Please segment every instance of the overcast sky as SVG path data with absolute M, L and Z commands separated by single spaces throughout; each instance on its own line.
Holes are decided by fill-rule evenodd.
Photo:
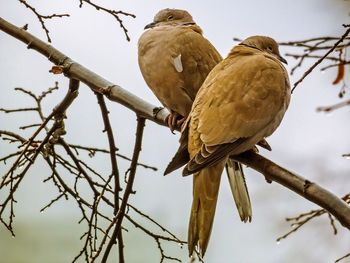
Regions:
M 124 22 L 129 31 L 131 41 L 127 42 L 117 22 L 111 17 L 85 5 L 79 10 L 78 1 L 31 1 L 42 14 L 61 13 L 71 13 L 70 18 L 54 19 L 47 22 L 54 46 L 68 56 L 112 82 L 154 104 L 159 104 L 144 82 L 137 64 L 137 41 L 145 25 L 152 21 L 154 14 L 162 8 L 173 7 L 188 10 L 203 30 L 205 35 L 225 57 L 234 44 L 232 37 L 244 38 L 253 35 L 269 35 L 278 41 L 297 40 L 320 36 L 340 36 L 343 32 L 342 23 L 349 23 L 349 2 L 341 0 L 329 0 L 201 1 L 117 1 L 102 1 L 106 6 L 135 14 L 136 18 L 124 17 Z M 247 181 L 251 194 L 253 206 L 253 223 L 244 225 L 238 219 L 225 176 L 223 178 L 212 235 L 206 255 L 207 262 L 331 262 L 348 252 L 350 239 L 349 234 L 342 231 L 334 238 L 326 219 L 317 220 L 280 244 L 276 244 L 275 239 L 289 229 L 283 218 L 317 207 L 278 184 L 266 184 L 263 177 L 247 168 Z M 337 73 L 335 68 L 322 74 L 317 70 L 301 84 L 293 95 L 289 109 L 280 127 L 269 140 L 274 151 L 261 153 L 285 167 L 341 195 L 349 192 L 348 181 L 350 162 L 340 155 L 350 152 L 350 139 L 349 108 L 343 108 L 328 116 L 315 111 L 316 107 L 340 102 L 337 96 L 339 88 L 331 85 Z M 132 202 L 186 239 L 187 225 L 191 202 L 191 178 L 182 178 L 179 171 L 164 178 L 161 173 L 177 148 L 178 135 L 173 135 L 163 127 L 147 122 L 141 160 L 160 169 L 157 173 L 139 168 L 135 184 L 137 194 L 131 197 Z M 1 88 L 0 107 L 32 106 L 30 99 L 14 92 L 13 87 L 24 87 L 38 94 L 58 81 L 61 90 L 46 100 L 45 109 L 48 113 L 64 95 L 68 83 L 65 78 L 48 74 L 51 63 L 35 51 L 26 49 L 25 45 L 0 31 L 0 82 Z M 56 193 L 53 187 L 40 183 L 48 174 L 45 165 L 39 163 L 34 167 L 18 192 L 18 205 L 16 221 L 30 226 L 36 222 L 53 222 L 48 228 L 63 222 L 73 229 L 78 220 L 75 207 L 63 201 L 43 215 L 38 210 Z M 66 125 L 68 141 L 86 145 L 108 147 L 94 93 L 93 94 L 84 84 L 80 90 L 80 95 L 68 111 Z M 131 155 L 136 125 L 135 114 L 114 103 L 109 103 L 117 145 L 121 153 Z M 0 0 L 0 16 L 19 27 L 29 22 L 29 32 L 42 39 L 46 39 L 40 25 L 31 12 L 18 2 Z M 158 262 L 157 246 L 146 240 L 142 243 L 130 234 L 127 253 L 132 262 L 146 262 L 141 257 L 148 257 L 147 262 Z M 32 121 L 32 115 L 20 114 L 9 116 L 0 113 L 0 129 L 10 130 Z M 10 235 L 0 225 L 0 248 L 6 245 L 19 253 L 25 250 L 26 243 L 20 244 L 8 239 Z M 79 231 L 74 238 L 75 251 L 59 255 L 67 260 L 72 259 L 79 248 Z M 95 164 L 102 170 L 109 171 L 109 157 L 96 158 Z M 35 249 L 31 257 L 35 263 L 46 252 Z M 298 79 L 306 68 L 302 67 L 291 78 L 292 83 Z M 6 144 L 1 143 L 0 157 L 4 155 L 9 148 Z M 127 162 L 120 161 L 121 170 L 125 171 L 128 166 Z M 186 258 L 186 249 L 177 251 L 181 257 Z M 296 63 L 292 58 L 288 58 L 289 69 Z M 143 251 L 144 255 L 138 257 L 134 251 Z M 0 168 L 1 173 L 6 170 L 2 164 Z M 26 235 L 28 229 L 18 232 Z M 282 48 L 282 55 L 289 50 Z

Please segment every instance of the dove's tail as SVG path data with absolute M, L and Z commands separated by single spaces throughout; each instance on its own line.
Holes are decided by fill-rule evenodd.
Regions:
M 189 255 L 192 255 L 197 245 L 201 257 L 204 256 L 209 240 L 212 228 L 216 207 L 221 176 L 221 174 L 224 168 L 224 161 L 222 161 L 217 164 L 201 170 L 194 175 L 193 180 L 193 200 L 190 218 L 188 234 L 188 243 Z
M 236 205 L 238 211 L 241 219 L 244 222 L 250 222 L 252 217 L 252 208 L 248 191 L 244 176 L 243 169 L 241 164 L 229 158 L 228 159 L 226 165 L 226 169 L 231 189 Z

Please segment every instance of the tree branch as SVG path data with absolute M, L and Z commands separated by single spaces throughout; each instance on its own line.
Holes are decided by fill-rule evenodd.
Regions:
M 333 111 L 346 106 L 350 106 L 350 99 L 336 104 L 335 105 L 327 106 L 318 107 L 316 110 L 318 111 L 329 112 Z
M 120 103 L 138 114 L 138 115 L 162 125 L 166 125 L 164 121 L 169 113 L 166 109 L 160 109 L 159 107 L 152 105 L 138 97 L 130 93 L 119 86 L 105 79 L 81 65 L 75 62 L 67 56 L 52 46 L 44 42 L 22 29 L 13 25 L 0 17 L 0 28 L 1 30 L 27 44 L 27 48 L 35 50 L 48 58 L 51 62 L 64 68 L 64 72 L 67 77 L 76 79 L 84 83 L 97 93 L 102 93 L 107 96 L 108 99 Z
M 72 262 L 76 262 L 80 257 L 84 256 L 86 262 L 94 262 L 103 249 L 107 239 L 111 239 L 110 231 L 116 225 L 117 219 L 115 211 L 115 202 L 110 201 L 109 194 L 115 195 L 115 193 L 109 183 L 113 178 L 115 173 L 111 172 L 107 179 L 81 159 L 79 157 L 79 150 L 88 151 L 91 158 L 97 152 L 101 152 L 111 154 L 111 151 L 103 149 L 80 146 L 66 143 L 61 135 L 65 134 L 63 119 L 67 117 L 65 113 L 73 98 L 77 96 L 79 81 L 70 78 L 69 91 L 69 96 L 63 100 L 59 106 L 55 107 L 54 124 L 57 128 L 52 134 L 48 142 L 44 144 L 45 149 L 42 150 L 42 154 L 48 165 L 52 173 L 43 182 L 45 183 L 51 181 L 57 189 L 58 193 L 55 198 L 51 199 L 40 211 L 42 212 L 51 207 L 65 196 L 66 201 L 71 197 L 75 200 L 81 213 L 81 217 L 79 224 L 83 222 L 87 225 L 88 229 L 83 233 L 80 239 L 84 239 L 84 245 Z M 149 216 L 119 197 L 122 202 L 127 204 L 122 215 L 136 228 L 153 238 L 156 242 L 161 253 L 161 262 L 164 259 L 171 259 L 176 260 L 176 258 L 166 255 L 161 243 L 162 241 L 179 243 L 182 246 L 185 242 L 181 240 Z M 1 184 L 9 190 L 10 199 L 5 203 L 0 202 L 0 206 L 1 210 L 7 208 L 8 222 L 0 215 L 0 222 L 14 235 L 12 223 L 15 216 L 14 205 L 17 201 L 14 197 L 18 182 L 25 174 L 19 174 L 11 173 L 10 177 Z M 39 96 L 30 91 L 23 88 L 17 88 L 15 89 L 31 97 L 35 101 L 38 106 L 35 111 L 40 117 L 42 123 L 48 118 L 42 113 L 42 99 L 54 89 L 50 88 Z M 28 139 L 18 134 L 12 132 L 0 130 L 0 137 L 9 143 L 19 144 L 18 148 L 24 148 L 28 141 Z M 26 165 L 32 158 L 37 148 L 43 142 L 40 140 L 36 140 L 30 143 L 31 148 L 26 151 L 22 159 L 16 167 L 16 169 L 20 169 Z M 127 214 L 131 210 L 162 231 L 167 235 L 158 235 L 147 227 L 136 221 Z M 66 157 L 57 153 L 56 146 L 62 146 L 69 149 L 67 153 L 71 157 L 70 161 Z M 123 240 L 118 239 L 119 255 L 119 263 L 124 262 Z M 61 167 L 73 176 L 73 181 L 68 179 L 67 182 L 58 171 Z M 21 154 L 21 151 L 17 151 L 0 159 L 5 163 L 7 159 L 15 157 Z M 92 191 L 93 199 L 89 198 L 90 195 L 85 196 L 86 184 L 90 184 L 90 190 Z M 112 208 L 112 216 L 106 213 L 106 205 Z M 108 110 L 104 106 L 103 113 L 105 119 L 108 115 Z M 83 192 L 79 191 L 80 185 L 85 183 Z M 136 169 L 135 164 L 140 165 L 135 160 L 131 170 Z M 120 224 L 120 232 L 126 229 Z M 105 125 L 110 127 L 109 132 L 112 133 L 111 125 Z M 106 223 L 109 225 L 106 229 L 103 227 Z M 131 161 L 131 159 L 124 156 L 122 157 Z M 130 192 L 132 194 L 132 187 L 129 186 Z M 102 200 L 105 204 L 99 205 Z M 71 150 L 75 150 L 75 156 Z M 101 234 L 103 237 L 99 243 Z M 15 112 L 10 112 L 7 114 L 12 114 Z M 49 129 L 45 125 L 44 129 Z M 108 140 L 113 140 L 111 136 Z M 103 98 L 101 94 L 98 97 Z M 110 148 L 116 149 L 116 146 Z M 101 184 L 98 179 L 102 180 Z M 114 152 L 114 155 L 119 155 Z
M 80 2 L 79 8 L 80 6 L 80 9 L 83 5 L 83 3 L 89 4 L 89 5 L 93 6 L 96 10 L 101 11 L 108 13 L 114 17 L 118 22 L 124 33 L 127 40 L 128 41 L 130 41 L 130 37 L 129 37 L 127 28 L 125 27 L 121 18 L 119 17 L 120 15 L 129 16 L 133 18 L 137 17 L 133 14 L 121 11 L 122 10 L 115 11 L 117 10 L 108 9 L 102 6 L 92 2 L 89 0 L 79 0 Z
M 325 56 L 323 56 L 314 63 L 308 70 L 304 72 L 303 76 L 297 81 L 294 84 L 292 90 L 292 94 L 295 89 L 305 78 L 307 76 L 312 72 L 314 68 L 315 68 L 330 54 L 339 46 L 339 44 L 343 42 L 345 38 L 347 38 L 350 33 L 350 25 L 342 25 L 347 29 L 340 39 L 323 55 Z
M 233 157 L 238 161 L 263 174 L 268 179 L 276 182 L 288 188 L 303 197 L 325 209 L 335 217 L 346 228 L 350 229 L 350 207 L 345 201 L 336 196 L 332 193 L 313 182 L 310 181 L 298 175 L 293 173 L 252 151 L 249 151 Z
M 56 18 L 69 17 L 69 14 L 57 14 L 47 15 L 43 15 L 37 12 L 35 8 L 26 2 L 26 0 L 19 0 L 19 2 L 26 6 L 25 7 L 30 9 L 35 15 L 39 21 L 42 27 L 42 28 L 45 32 L 48 42 L 51 42 L 50 33 L 45 23 L 45 20 L 48 19 Z
M 166 125 L 164 121 L 169 112 L 165 109 L 159 110 L 159 108 L 150 104 L 116 85 L 106 80 L 79 64 L 75 62 L 52 46 L 47 44 L 25 31 L 15 26 L 0 18 L 0 29 L 5 32 L 27 44 L 29 48 L 34 49 L 48 58 L 54 64 L 63 66 L 64 72 L 68 77 L 79 80 L 84 83 L 96 92 L 104 94 L 111 100 L 119 103 L 125 106 L 140 116 L 162 125 Z M 288 188 L 314 203 L 325 209 L 335 217 L 345 227 L 350 229 L 350 208 L 345 202 L 317 184 L 309 181 L 281 167 L 256 153 L 248 152 L 234 157 L 239 161 L 262 173 L 268 178 Z
M 125 210 L 127 206 L 129 196 L 133 191 L 133 183 L 135 178 L 137 165 L 138 160 L 141 149 L 143 134 L 145 123 L 145 119 L 138 116 L 137 121 L 137 126 L 135 143 L 132 160 L 129 171 L 129 175 L 127 184 L 122 201 L 120 208 L 115 218 L 115 228 L 111 238 L 108 244 L 104 255 L 101 262 L 103 263 L 107 262 L 107 259 L 111 249 L 117 237 L 121 231 L 121 225 L 125 214 Z M 119 262 L 124 262 L 123 260 Z
M 107 133 L 110 150 L 110 155 L 112 170 L 112 174 L 114 178 L 114 211 L 113 213 L 115 217 L 118 213 L 119 207 L 119 193 L 121 190 L 118 167 L 116 157 L 116 150 L 117 150 L 111 125 L 108 116 L 109 112 L 108 110 L 102 94 L 96 94 L 98 102 L 100 106 L 101 111 L 104 124 L 104 129 Z M 118 233 L 119 260 L 120 263 L 124 263 L 123 239 L 121 228 Z

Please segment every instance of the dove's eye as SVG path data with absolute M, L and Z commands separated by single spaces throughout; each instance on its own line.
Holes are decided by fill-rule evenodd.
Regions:
M 167 19 L 168 21 L 173 19 L 173 16 L 171 15 L 169 15 Z
M 269 46 L 266 48 L 270 51 L 274 51 L 273 50 L 271 46 Z

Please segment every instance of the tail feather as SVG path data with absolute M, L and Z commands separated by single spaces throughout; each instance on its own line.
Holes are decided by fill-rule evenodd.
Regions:
M 189 224 L 188 237 L 188 243 L 189 255 L 191 256 L 195 250 L 196 246 L 198 245 L 200 256 L 204 257 L 208 244 L 213 224 L 216 207 L 221 176 L 221 174 L 224 168 L 224 160 L 216 165 L 203 169 L 194 175 L 193 182 L 193 200 Z
M 164 175 L 166 175 L 176 170 L 189 162 L 190 159 L 188 149 L 188 129 L 184 128 L 180 138 L 180 145 L 175 155 L 168 165 L 165 171 L 164 170 Z
M 226 168 L 229 181 L 231 189 L 236 205 L 238 211 L 241 219 L 244 222 L 251 221 L 252 215 L 252 208 L 248 191 L 244 176 L 243 169 L 240 163 L 236 162 L 229 158 L 226 164 Z

